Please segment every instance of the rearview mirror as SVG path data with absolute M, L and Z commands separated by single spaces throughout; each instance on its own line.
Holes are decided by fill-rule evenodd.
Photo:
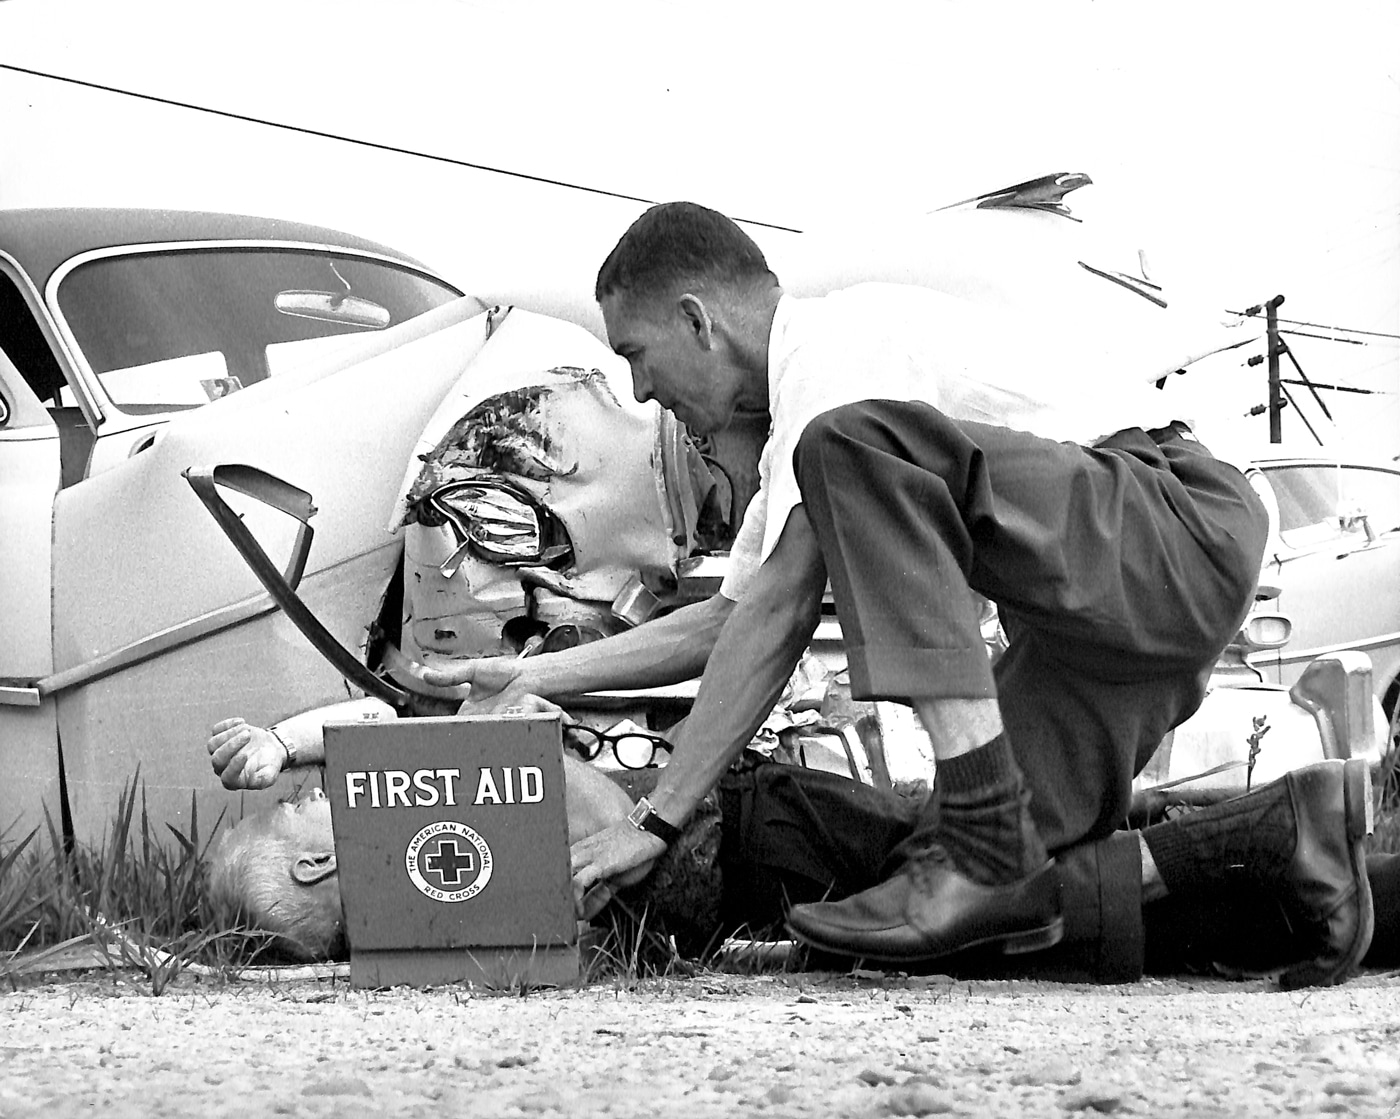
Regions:
M 392 316 L 388 309 L 370 300 L 345 293 L 295 289 L 278 292 L 274 300 L 275 310 L 286 315 L 359 328 L 377 330 L 384 329 L 390 324 Z

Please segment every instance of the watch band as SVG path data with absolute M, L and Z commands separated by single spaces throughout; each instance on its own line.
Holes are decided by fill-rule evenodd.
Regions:
M 296 751 L 278 731 L 275 727 L 268 727 L 269 732 L 274 738 L 283 748 L 286 754 L 286 763 L 283 769 L 288 769 L 296 767 L 299 763 L 299 759 Z
M 658 815 L 646 796 L 642 796 L 637 802 L 627 816 L 627 821 L 639 830 L 658 836 L 668 847 L 681 837 L 682 829 L 670 823 Z

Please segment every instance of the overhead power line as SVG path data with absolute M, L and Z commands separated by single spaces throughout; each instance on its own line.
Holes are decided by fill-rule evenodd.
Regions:
M 285 123 L 130 90 L 104 84 L 0 62 L 0 69 L 122 96 L 316 137 L 352 144 L 371 149 L 425 159 L 456 166 L 608 197 L 654 205 L 654 200 L 576 183 L 475 163 L 446 156 Z M 749 225 L 800 234 L 800 229 L 752 219 L 735 218 Z
M 1370 344 L 1358 339 L 1345 338 L 1302 331 L 1292 330 L 1280 330 L 1278 333 L 1293 336 L 1310 338 L 1360 346 L 1365 346 Z
M 1276 320 L 1281 323 L 1318 329 L 1375 337 L 1400 340 L 1400 334 L 1375 331 L 1316 323 L 1300 320 L 1293 320 L 1280 317 Z M 1251 317 L 1256 316 L 1262 312 L 1262 306 L 1254 306 L 1242 311 L 1227 309 L 1227 313 Z

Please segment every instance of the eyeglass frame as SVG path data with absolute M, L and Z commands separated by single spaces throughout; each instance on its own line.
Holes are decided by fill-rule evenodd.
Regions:
M 601 754 L 604 746 L 610 746 L 616 760 L 624 769 L 635 771 L 653 768 L 657 749 L 665 749 L 669 757 L 674 745 L 665 738 L 643 731 L 628 731 L 617 733 L 603 731 L 581 724 L 568 724 L 563 728 L 565 745 L 576 752 L 586 761 L 593 761 Z M 629 765 L 622 757 L 618 750 L 619 741 L 635 738 L 647 741 L 651 748 L 647 762 L 639 766 Z M 594 748 L 590 751 L 568 740 L 571 732 L 593 737 Z

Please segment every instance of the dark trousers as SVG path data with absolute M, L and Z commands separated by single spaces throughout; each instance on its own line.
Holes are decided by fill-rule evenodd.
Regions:
M 1257 579 L 1267 530 L 1267 513 L 1243 475 L 1173 426 L 1153 432 L 1126 429 L 1091 450 L 991 425 L 951 420 L 930 406 L 914 402 L 868 401 L 828 411 L 808 424 L 793 458 L 803 503 L 823 554 L 848 648 L 853 696 L 860 698 L 997 698 L 1011 746 L 1032 794 L 1031 813 L 1062 873 L 1068 937 L 1104 945 L 1103 976 L 1130 978 L 1142 968 L 1140 865 L 1136 838 L 1112 834 L 1127 815 L 1133 779 L 1165 735 L 1198 707 L 1211 666 L 1244 617 Z M 988 663 L 970 590 L 996 601 L 1011 643 L 994 671 Z M 936 828 L 935 802 L 914 826 L 913 843 Z

